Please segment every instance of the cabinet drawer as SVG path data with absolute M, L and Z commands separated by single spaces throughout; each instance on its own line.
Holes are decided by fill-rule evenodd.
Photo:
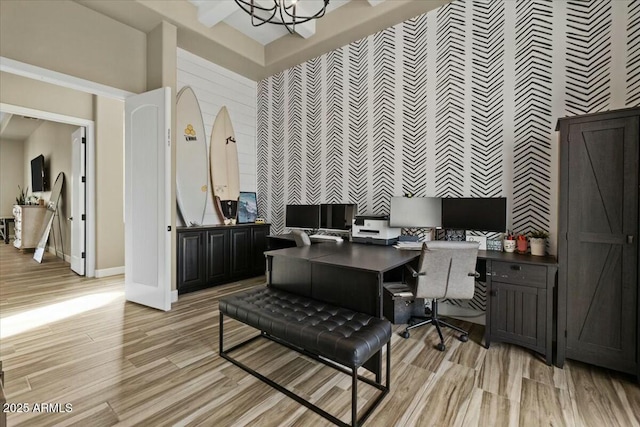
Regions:
M 499 262 L 493 261 L 491 268 L 492 268 L 491 275 L 493 280 L 506 283 L 519 284 L 541 288 L 545 288 L 546 284 L 547 268 L 544 266 L 505 262 Z

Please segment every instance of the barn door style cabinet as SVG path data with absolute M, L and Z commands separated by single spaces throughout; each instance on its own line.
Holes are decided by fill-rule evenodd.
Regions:
M 557 128 L 560 132 L 560 196 L 558 250 L 559 272 L 557 337 L 558 341 L 557 365 L 562 367 L 565 357 L 640 376 L 640 315 L 638 275 L 639 261 L 638 239 L 639 217 L 639 153 L 640 107 L 559 119 Z
M 193 291 L 246 278 L 263 275 L 265 271 L 265 262 L 264 253 L 270 228 L 269 224 L 244 224 L 232 226 L 184 227 L 177 227 L 177 285 L 179 294 Z

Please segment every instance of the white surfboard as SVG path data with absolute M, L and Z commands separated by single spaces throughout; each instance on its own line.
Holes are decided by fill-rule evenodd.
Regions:
M 226 223 L 235 223 L 237 212 L 237 204 L 239 196 L 239 172 L 237 148 L 235 136 L 228 111 L 224 105 L 217 115 L 212 130 L 210 148 L 210 160 L 211 178 L 216 207 Z
M 181 89 L 177 96 L 176 121 L 177 125 L 176 166 L 176 197 L 180 213 L 186 226 L 202 225 L 206 206 L 208 187 L 208 163 L 205 131 L 201 112 L 198 101 L 192 89 L 187 85 Z

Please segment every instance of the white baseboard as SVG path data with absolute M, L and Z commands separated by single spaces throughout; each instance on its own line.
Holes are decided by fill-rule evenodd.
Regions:
M 71 256 L 67 254 L 63 254 L 62 252 L 55 250 L 57 249 L 53 246 L 49 245 L 46 248 L 47 252 L 51 253 L 57 257 L 62 259 L 66 262 L 70 264 L 71 260 Z
M 122 266 L 120 267 L 116 267 L 104 269 L 96 269 L 95 272 L 95 277 L 98 278 L 116 275 L 123 274 L 125 273 L 125 268 L 126 267 Z
M 174 303 L 178 301 L 178 291 L 176 290 L 172 290 L 171 293 L 171 302 Z

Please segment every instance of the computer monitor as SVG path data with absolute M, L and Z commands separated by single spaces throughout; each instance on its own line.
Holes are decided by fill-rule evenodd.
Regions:
M 506 231 L 506 198 L 502 197 L 495 198 L 442 198 L 442 226 L 447 229 L 470 230 L 498 232 L 502 232 Z
M 414 228 L 436 228 L 442 226 L 442 199 L 435 197 L 392 197 L 391 202 L 390 217 L 389 224 L 391 227 Z
M 320 229 L 334 230 L 347 231 L 351 230 L 353 220 L 356 214 L 356 204 L 321 204 Z
M 287 205 L 286 209 L 285 226 L 291 228 L 316 229 L 320 228 L 320 205 Z

